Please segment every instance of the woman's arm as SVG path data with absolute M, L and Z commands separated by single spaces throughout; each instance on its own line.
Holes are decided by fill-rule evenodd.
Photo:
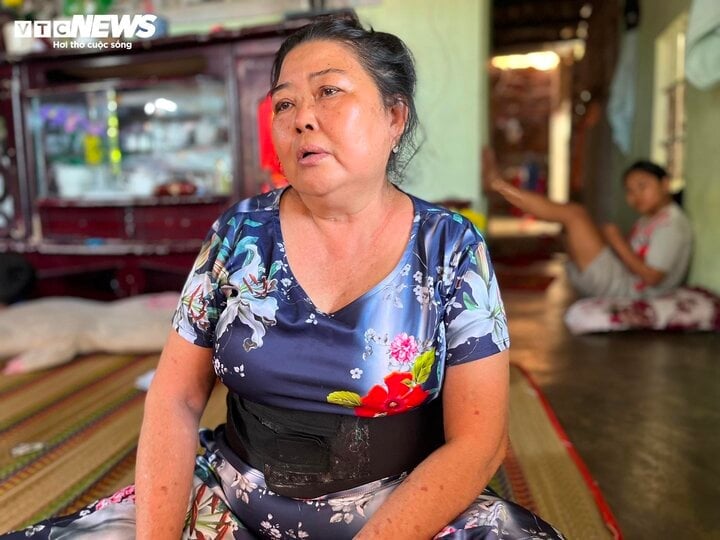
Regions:
M 485 487 L 501 463 L 506 451 L 509 383 L 508 352 L 504 351 L 484 359 L 448 367 L 443 390 L 445 444 L 425 459 L 392 494 L 356 536 L 356 540 L 377 539 L 430 539 L 469 506 Z
M 609 223 L 602 226 L 602 231 L 606 241 L 629 271 L 638 276 L 645 283 L 650 286 L 658 285 L 665 277 L 665 272 L 660 271 L 648 265 L 633 251 L 632 247 L 625 238 L 617 225 Z
M 137 457 L 136 479 L 137 539 L 168 539 L 177 540 L 181 535 L 192 483 L 195 456 L 198 443 L 197 435 L 199 421 L 215 382 L 215 375 L 212 369 L 211 357 L 212 351 L 189 343 L 172 330 L 163 351 L 146 399 Z

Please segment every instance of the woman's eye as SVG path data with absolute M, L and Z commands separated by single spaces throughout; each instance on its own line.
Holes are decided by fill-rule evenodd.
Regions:
M 338 93 L 339 89 L 335 87 L 324 87 L 322 88 L 321 89 L 321 94 L 323 97 L 327 97 L 332 96 Z
M 274 112 L 277 113 L 282 112 L 290 108 L 291 103 L 287 101 L 281 101 L 277 103 L 276 103 L 274 107 Z

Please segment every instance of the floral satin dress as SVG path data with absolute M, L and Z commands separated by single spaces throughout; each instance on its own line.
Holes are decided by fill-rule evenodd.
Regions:
M 294 276 L 286 256 L 279 214 L 282 189 L 237 203 L 215 222 L 188 277 L 174 320 L 176 332 L 196 345 L 213 349 L 213 367 L 218 377 L 231 391 L 248 400 L 267 405 L 300 410 L 367 417 L 401 414 L 440 396 L 447 367 L 484 358 L 509 348 L 507 323 L 499 289 L 482 236 L 469 221 L 459 215 L 411 196 L 414 207 L 413 225 L 407 245 L 395 268 L 373 288 L 332 314 L 318 310 Z M 275 494 L 266 484 L 262 472 L 226 459 L 208 429 L 199 434 L 205 453 L 197 458 L 194 484 L 183 538 L 351 539 L 408 473 L 312 499 L 296 499 Z M 485 490 L 470 507 L 439 533 L 436 538 L 470 539 L 491 538 L 560 538 L 561 534 L 532 513 Z M 127 490 L 84 509 L 85 514 L 50 521 L 22 533 L 54 538 L 82 524 L 96 531 L 101 514 L 130 529 L 134 521 L 133 491 Z M 54 529 L 59 535 L 45 534 Z
M 229 389 L 246 399 L 268 405 L 319 412 L 365 416 L 397 414 L 438 396 L 447 366 L 484 358 L 509 347 L 506 319 L 499 291 L 481 235 L 462 217 L 414 198 L 414 220 L 409 240 L 395 268 L 374 287 L 333 314 L 317 310 L 288 265 L 279 216 L 280 190 L 242 202 L 215 223 L 188 280 L 174 321 L 179 334 L 196 345 L 214 348 L 214 371 Z

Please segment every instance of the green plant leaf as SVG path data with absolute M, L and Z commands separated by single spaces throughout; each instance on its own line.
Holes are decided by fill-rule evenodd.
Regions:
M 337 391 L 329 393 L 327 397 L 327 402 L 346 407 L 356 407 L 361 405 L 361 396 L 356 393 L 348 391 Z
M 426 382 L 430 376 L 435 358 L 435 349 L 431 348 L 420 355 L 415 361 L 412 368 L 412 373 L 416 384 L 422 384 Z

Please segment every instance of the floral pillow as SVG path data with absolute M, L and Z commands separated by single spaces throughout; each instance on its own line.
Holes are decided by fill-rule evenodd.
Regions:
M 613 298 L 588 298 L 579 300 L 570 306 L 565 315 L 565 322 L 572 334 L 644 329 L 678 331 L 720 331 L 720 297 L 705 289 L 682 287 L 670 293 L 653 298 L 643 299 Z

